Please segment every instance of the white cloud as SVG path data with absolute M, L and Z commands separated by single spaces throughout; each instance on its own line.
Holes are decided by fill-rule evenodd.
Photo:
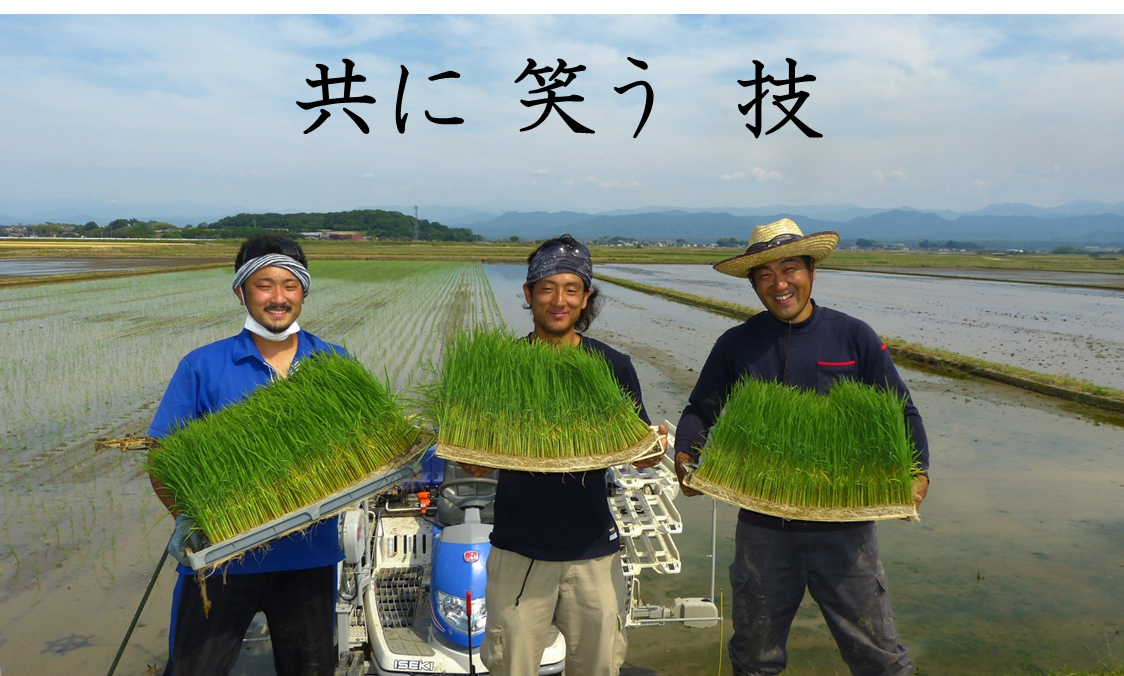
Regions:
M 727 181 L 732 180 L 741 180 L 745 178 L 746 174 L 741 171 L 738 171 L 727 174 L 720 175 L 721 180 Z
M 873 173 L 875 180 L 881 183 L 904 181 L 908 178 L 904 171 L 896 169 L 889 172 L 875 171 Z
M 347 17 L 347 21 L 331 22 L 325 21 L 322 17 L 310 16 L 285 16 L 275 17 L 273 28 L 278 38 L 293 46 L 305 48 L 319 48 L 326 44 L 330 44 L 350 50 L 359 47 L 372 40 L 386 40 L 397 34 L 410 29 L 408 21 L 405 17 L 390 15 L 371 15 L 358 13 Z
M 756 180 L 760 182 L 771 180 L 779 181 L 783 179 L 783 174 L 777 170 L 766 170 L 760 167 L 754 167 L 751 173 Z

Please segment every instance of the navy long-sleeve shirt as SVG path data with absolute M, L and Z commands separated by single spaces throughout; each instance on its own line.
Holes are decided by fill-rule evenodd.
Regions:
M 606 469 L 572 473 L 537 473 L 507 470 L 499 470 L 495 509 L 494 528 L 490 538 L 493 545 L 533 559 L 553 561 L 573 561 L 594 558 L 614 553 L 620 548 L 619 535 L 607 502 Z M 619 384 L 639 405 L 639 416 L 647 423 L 651 424 L 642 402 L 639 380 L 629 357 L 601 342 L 582 335 L 580 346 L 602 357 L 609 363 Z
M 744 374 L 826 394 L 837 380 L 845 378 L 894 390 L 906 397 L 905 420 L 916 450 L 916 459 L 924 472 L 929 467 L 929 448 L 921 417 L 893 363 L 886 345 L 865 322 L 828 308 L 816 306 L 812 316 L 804 322 L 789 324 L 764 311 L 728 330 L 718 339 L 703 368 L 678 425 L 675 450 L 697 456 L 708 432 L 722 410 L 732 388 Z M 764 527 L 809 530 L 823 530 L 846 527 L 850 524 L 787 520 L 742 509 L 739 519 Z

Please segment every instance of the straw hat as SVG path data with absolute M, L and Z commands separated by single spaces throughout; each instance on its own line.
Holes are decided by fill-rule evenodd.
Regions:
M 741 278 L 747 278 L 752 268 L 773 261 L 791 257 L 811 256 L 816 263 L 828 256 L 838 244 L 839 236 L 837 232 L 826 231 L 805 236 L 797 225 L 790 219 L 785 218 L 770 224 L 757 226 L 753 229 L 746 253 L 719 262 L 713 265 L 714 269 L 722 273 Z

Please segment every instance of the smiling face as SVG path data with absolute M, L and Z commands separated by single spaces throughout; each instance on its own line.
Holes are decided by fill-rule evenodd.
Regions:
M 577 323 L 583 310 L 587 305 L 591 291 L 585 288 L 581 278 L 571 273 L 560 273 L 539 280 L 532 285 L 524 284 L 525 301 L 530 306 L 535 327 L 535 334 L 547 341 L 560 341 L 576 344 L 579 340 L 574 327 Z
M 814 307 L 809 301 L 815 274 L 814 266 L 810 269 L 802 257 L 793 257 L 770 262 L 753 268 L 751 275 L 757 295 L 768 311 L 775 317 L 783 321 L 801 322 L 811 317 Z
M 236 293 L 252 318 L 267 329 L 278 333 L 284 331 L 297 320 L 303 306 L 304 294 L 299 280 L 290 272 L 280 267 L 265 267 L 251 275 Z

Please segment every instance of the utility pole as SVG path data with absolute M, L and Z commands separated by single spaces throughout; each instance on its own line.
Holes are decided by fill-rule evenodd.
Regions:
M 415 236 L 413 240 L 418 241 L 419 237 L 418 226 L 418 220 L 417 216 L 418 208 L 417 206 L 414 207 L 415 211 L 414 219 L 415 229 Z

